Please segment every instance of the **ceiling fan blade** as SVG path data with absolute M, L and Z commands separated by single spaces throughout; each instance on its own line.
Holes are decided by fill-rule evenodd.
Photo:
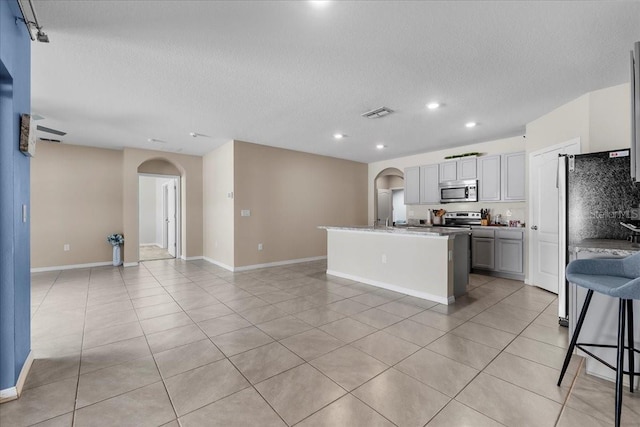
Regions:
M 46 127 L 39 125 L 37 125 L 37 130 L 41 131 L 46 132 L 57 135 L 62 136 L 66 135 L 66 132 L 64 132 Z

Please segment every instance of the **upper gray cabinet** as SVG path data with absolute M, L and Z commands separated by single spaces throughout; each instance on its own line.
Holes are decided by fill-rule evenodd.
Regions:
M 436 164 L 421 166 L 420 169 L 420 204 L 435 204 L 440 203 L 439 182 L 439 165 Z
M 479 157 L 477 160 L 477 174 L 479 182 L 479 186 L 478 201 L 501 201 L 501 155 L 494 155 L 490 156 Z
M 412 205 L 420 203 L 420 167 L 417 166 L 415 167 L 404 168 L 404 201 L 405 205 Z
M 502 184 L 502 200 L 507 201 L 525 201 L 525 152 L 518 152 L 516 153 L 502 154 L 502 173 L 503 177 Z
M 462 180 L 472 180 L 477 178 L 476 163 L 476 157 L 469 157 L 440 163 L 439 168 L 439 178 L 440 182 Z

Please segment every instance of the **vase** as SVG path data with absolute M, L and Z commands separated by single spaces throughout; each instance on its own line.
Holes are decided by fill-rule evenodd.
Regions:
M 120 245 L 114 245 L 113 248 L 113 266 L 119 266 L 122 264 L 121 257 L 121 249 Z

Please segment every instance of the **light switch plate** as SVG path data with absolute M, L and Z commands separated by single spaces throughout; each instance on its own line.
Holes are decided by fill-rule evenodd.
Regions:
M 243 209 L 242 211 L 241 209 L 241 216 L 243 217 L 247 217 L 251 216 L 251 211 L 247 209 Z

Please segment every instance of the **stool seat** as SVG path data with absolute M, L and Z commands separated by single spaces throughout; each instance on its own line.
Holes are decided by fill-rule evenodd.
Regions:
M 631 280 L 625 277 L 615 276 L 582 274 L 577 273 L 573 274 L 567 274 L 568 281 L 584 288 L 591 289 L 596 292 L 616 298 L 629 299 L 640 299 L 640 278 Z
M 579 348 L 587 354 L 612 369 L 616 371 L 615 414 L 615 426 L 619 427 L 622 407 L 622 383 L 623 375 L 629 375 L 630 385 L 630 393 L 634 391 L 634 377 L 640 373 L 635 371 L 634 362 L 635 354 L 640 352 L 634 348 L 634 334 L 633 301 L 640 299 L 640 252 L 621 259 L 594 259 L 574 260 L 567 266 L 566 277 L 569 282 L 581 287 L 588 289 L 587 294 L 570 342 L 558 382 L 560 386 L 575 348 Z M 618 345 L 590 343 L 578 343 L 577 341 L 594 292 L 619 299 L 618 324 Z M 587 349 L 588 347 L 613 348 L 617 349 L 616 366 L 610 364 Z M 624 351 L 628 351 L 628 370 L 624 369 Z M 626 331 L 628 345 L 624 345 Z

